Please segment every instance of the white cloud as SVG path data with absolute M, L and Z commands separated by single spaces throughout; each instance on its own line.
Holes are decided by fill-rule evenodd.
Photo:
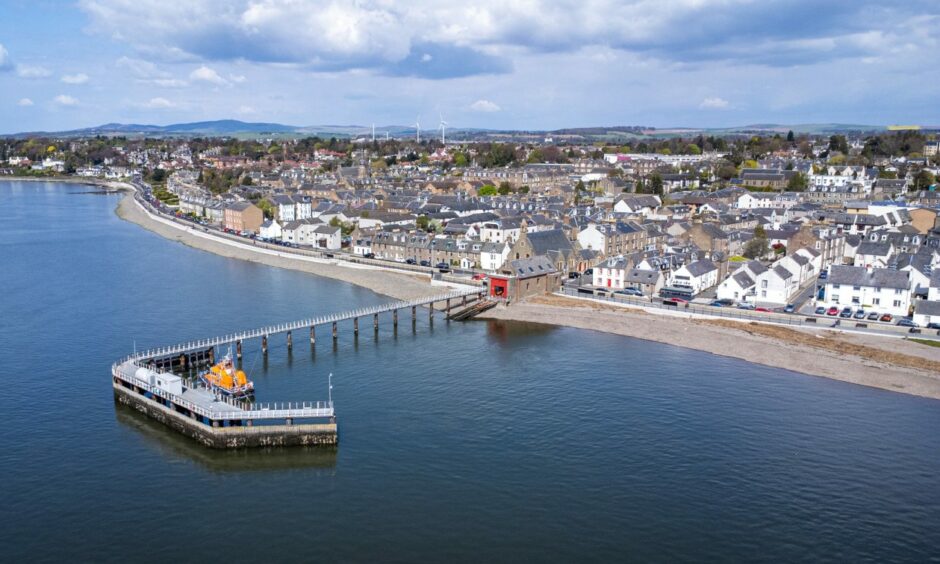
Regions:
M 730 105 L 728 101 L 722 98 L 718 97 L 707 97 L 699 104 L 699 108 L 704 109 L 727 109 Z
M 57 105 L 64 107 L 73 107 L 78 105 L 79 101 L 75 98 L 71 96 L 63 94 L 60 94 L 53 99 L 53 102 Z
M 481 112 L 488 113 L 497 112 L 501 110 L 500 106 L 488 100 L 484 99 L 481 99 L 476 101 L 469 106 L 469 109 L 476 112 Z
M 253 107 L 246 105 L 242 105 L 236 110 L 238 114 L 243 115 L 251 115 L 256 113 L 256 111 Z
M 34 102 L 29 98 L 21 98 L 17 103 L 18 106 L 25 107 L 33 106 Z
M 142 79 L 167 78 L 171 76 L 169 73 L 159 70 L 156 65 L 148 61 L 121 56 L 115 63 L 119 68 L 124 68 L 128 70 L 135 76 Z
M 235 83 L 240 84 L 246 81 L 246 77 L 243 75 L 230 74 L 228 78 L 231 82 Z
M 176 104 L 165 98 L 161 97 L 155 97 L 141 105 L 143 108 L 150 109 L 167 109 L 176 107 Z
M 191 72 L 189 76 L 190 80 L 209 83 L 219 85 L 224 85 L 228 84 L 228 81 L 222 77 L 214 70 L 204 65 Z
M 44 67 L 40 66 L 28 65 L 22 64 L 17 66 L 17 73 L 21 78 L 36 79 L 48 77 L 52 75 L 52 71 Z
M 62 82 L 68 84 L 76 84 L 74 85 L 83 84 L 88 82 L 89 78 L 86 74 L 82 73 L 76 73 L 78 74 L 64 75 L 60 78 Z
M 4 71 L 11 70 L 13 67 L 12 61 L 10 60 L 8 52 L 2 44 L 0 44 L 0 71 Z

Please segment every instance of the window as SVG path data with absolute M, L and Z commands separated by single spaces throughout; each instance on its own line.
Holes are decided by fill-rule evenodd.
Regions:
M 838 289 L 840 288 L 840 284 L 833 284 L 833 289 Z
M 762 290 L 761 293 L 761 297 L 766 298 L 767 296 L 767 292 L 766 290 Z
M 856 291 L 860 291 L 860 286 L 856 285 L 854 287 L 853 285 L 853 290 Z
M 901 307 L 901 301 L 899 300 L 894 300 L 893 305 L 893 306 L 897 308 Z
M 852 299 L 852 303 L 855 304 L 859 304 L 860 302 L 860 298 L 857 296 L 853 296 Z
M 880 298 L 873 298 L 872 300 L 872 304 L 875 305 L 875 306 L 880 305 Z
M 900 289 L 895 289 L 895 295 L 900 295 L 902 294 L 902 290 Z
M 766 280 L 762 280 L 761 283 L 761 287 L 763 288 L 767 288 L 768 286 L 768 281 Z M 766 295 L 766 291 L 764 294 Z
M 831 297 L 833 302 L 838 303 L 840 302 L 839 296 L 835 294 L 834 293 Z

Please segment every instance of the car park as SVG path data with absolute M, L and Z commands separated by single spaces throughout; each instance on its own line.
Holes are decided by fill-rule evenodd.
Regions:
M 854 319 L 860 320 L 865 319 L 866 315 L 866 313 L 863 309 L 859 308 L 853 315 Z
M 824 306 L 820 306 L 815 309 L 815 315 L 823 315 L 826 313 L 826 309 Z

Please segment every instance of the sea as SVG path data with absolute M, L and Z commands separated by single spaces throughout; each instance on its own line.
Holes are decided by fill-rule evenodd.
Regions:
M 392 301 L 365 288 L 313 275 L 220 257 L 165 239 L 115 216 L 119 197 L 82 184 L 0 182 L 0 552 L 4 561 L 459 562 L 940 562 L 940 402 L 838 382 L 672 346 L 590 331 L 531 324 L 484 321 L 456 322 L 403 315 L 396 331 L 384 316 L 376 334 L 366 321 L 358 338 L 343 324 L 336 344 L 322 330 L 315 348 L 297 334 L 290 354 L 280 336 L 272 339 L 266 360 L 256 343 L 246 343 L 244 363 L 262 401 L 325 400 L 331 373 L 340 436 L 338 447 L 211 451 L 114 402 L 109 371 L 113 360 L 140 349 Z

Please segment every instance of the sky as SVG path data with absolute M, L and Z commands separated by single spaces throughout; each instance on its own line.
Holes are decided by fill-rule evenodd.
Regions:
M 0 5 L 0 133 L 65 130 L 112 122 L 157 124 L 224 119 L 304 125 L 414 125 L 433 130 L 443 118 L 453 128 L 530 129 L 622 125 L 720 127 L 764 123 L 940 124 L 940 3 L 936 0 L 889 3 L 864 0 L 481 0 L 454 2 L 447 0 L 1 0 Z

